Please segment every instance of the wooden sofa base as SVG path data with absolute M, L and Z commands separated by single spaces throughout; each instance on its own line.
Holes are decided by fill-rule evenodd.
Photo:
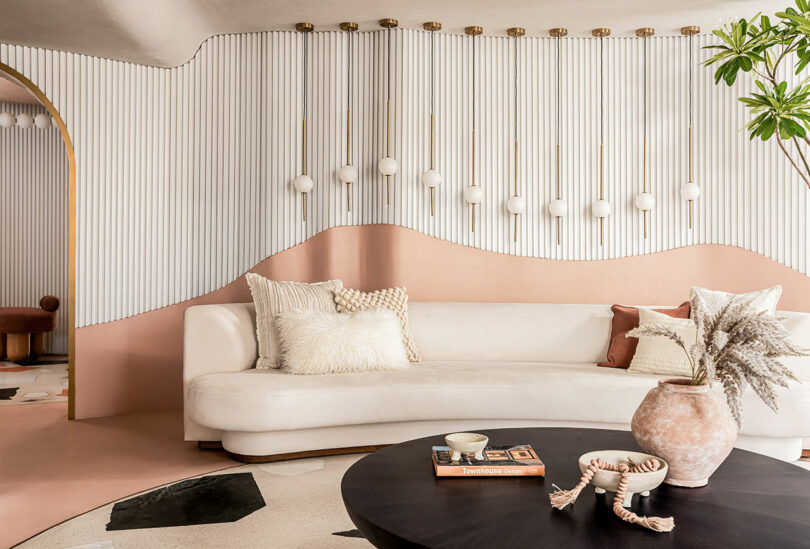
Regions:
M 379 445 L 324 449 L 271 455 L 255 456 L 236 454 L 223 449 L 221 442 L 217 441 L 199 441 L 198 448 L 205 450 L 224 450 L 230 458 L 241 462 L 250 464 L 259 463 L 266 463 L 306 458 L 361 453 L 370 453 L 384 448 L 390 445 Z

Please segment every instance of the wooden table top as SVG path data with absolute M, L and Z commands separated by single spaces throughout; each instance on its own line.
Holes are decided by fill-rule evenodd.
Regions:
M 385 448 L 361 459 L 346 472 L 341 487 L 346 510 L 359 530 L 377 547 L 482 548 L 495 549 L 556 547 L 597 548 L 625 547 L 640 548 L 810 548 L 810 472 L 794 465 L 736 448 L 713 476 L 706 487 L 689 489 L 662 485 L 647 498 L 634 497 L 631 509 L 639 515 L 675 517 L 675 530 L 670 533 L 657 533 L 622 521 L 611 511 L 612 493 L 597 496 L 591 486 L 585 488 L 577 501 L 562 511 L 552 509 L 547 498 L 555 484 L 567 491 L 579 481 L 578 457 L 591 450 L 622 449 L 639 451 L 630 432 L 590 429 L 554 428 L 522 428 L 479 431 L 489 436 L 491 445 L 532 444 L 546 466 L 546 477 L 488 478 L 435 478 L 431 460 L 431 446 L 445 444 L 443 435 L 423 438 Z

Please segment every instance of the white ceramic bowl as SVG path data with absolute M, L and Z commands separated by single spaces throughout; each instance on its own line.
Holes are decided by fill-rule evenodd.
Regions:
M 628 486 L 624 506 L 629 506 L 632 495 L 638 493 L 644 496 L 649 495 L 649 491 L 659 486 L 666 476 L 668 469 L 668 464 L 662 459 L 656 456 L 639 452 L 620 450 L 601 450 L 583 454 L 579 459 L 579 468 L 583 473 L 587 470 L 591 460 L 599 458 L 609 463 L 616 465 L 630 458 L 634 463 L 639 464 L 651 459 L 657 460 L 662 466 L 656 471 L 640 473 L 630 473 L 628 479 Z M 621 472 L 598 470 L 595 474 L 591 483 L 597 490 L 597 494 L 605 491 L 616 492 L 621 476 Z
M 453 450 L 451 458 L 454 461 L 460 460 L 461 454 L 470 453 L 474 453 L 476 459 L 483 460 L 483 451 L 488 443 L 488 437 L 475 433 L 461 432 L 463 433 L 453 433 L 445 436 L 446 444 Z

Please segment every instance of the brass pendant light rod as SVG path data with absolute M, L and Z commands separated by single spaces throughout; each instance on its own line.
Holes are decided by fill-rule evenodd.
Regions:
M 688 150 L 688 183 L 693 183 L 692 133 L 693 131 L 693 63 L 692 59 L 693 51 L 693 37 L 700 33 L 700 27 L 696 26 L 688 26 L 681 29 L 682 34 L 689 37 L 688 44 L 689 53 L 688 57 L 689 69 L 689 77 L 688 82 L 689 88 L 688 93 L 689 101 Z M 690 199 L 688 202 L 688 226 L 690 230 L 693 229 L 693 206 L 694 200 Z
M 355 22 L 344 22 L 339 25 L 341 30 L 348 33 L 347 38 L 348 43 L 347 62 L 347 97 L 346 120 L 346 166 L 351 165 L 351 96 L 352 64 L 352 33 L 358 31 L 358 24 Z M 351 189 L 351 181 L 347 181 L 346 186 L 347 212 L 352 212 Z
M 642 175 L 643 185 L 643 193 L 648 193 L 647 176 L 647 144 L 648 140 L 647 131 L 647 118 L 648 102 L 647 98 L 648 86 L 648 45 L 647 38 L 654 35 L 655 32 L 653 28 L 640 28 L 636 30 L 636 35 L 644 40 L 643 43 L 643 128 L 643 149 L 642 153 L 643 159 Z M 644 239 L 648 239 L 648 210 L 642 210 L 643 222 L 643 235 Z
M 514 129 L 514 196 L 518 197 L 518 103 L 518 48 L 517 39 L 525 35 L 525 29 L 520 27 L 514 27 L 507 30 L 507 35 L 514 38 L 515 78 Z M 513 213 L 514 223 L 513 241 L 517 243 L 518 227 L 518 213 Z
M 561 159 L 561 88 L 561 60 L 560 39 L 568 35 L 568 31 L 566 28 L 554 28 L 549 31 L 550 35 L 555 38 L 556 52 L 556 108 L 557 112 L 556 123 L 556 175 L 555 196 L 557 200 L 561 200 L 562 196 L 561 187 L 561 167 L 560 163 Z M 558 246 L 561 244 L 562 220 L 562 216 L 556 216 L 556 242 Z
M 308 80 L 308 34 L 314 31 L 314 25 L 310 23 L 298 23 L 295 28 L 299 32 L 304 33 L 303 48 L 303 107 L 302 130 L 302 174 L 307 175 L 306 151 L 307 137 L 307 102 Z M 308 192 L 302 192 L 302 219 L 305 224 L 307 221 L 307 198 Z
M 435 117 L 434 106 L 435 108 L 434 91 L 435 84 L 434 79 L 435 75 L 434 64 L 435 34 L 437 31 L 441 30 L 442 26 L 440 22 L 431 21 L 423 24 L 423 29 L 427 31 L 431 32 L 430 51 L 430 170 L 435 170 L 435 164 L 434 133 Z M 431 217 L 435 216 L 435 187 L 430 186 L 430 207 Z
M 472 94 L 471 117 L 472 123 L 471 178 L 471 186 L 476 187 L 475 171 L 476 161 L 476 70 L 476 37 L 483 33 L 483 28 L 479 26 L 469 26 L 465 28 L 465 34 L 471 37 L 472 47 Z M 471 232 L 475 233 L 476 219 L 476 204 L 474 201 L 471 205 Z
M 600 63 L 599 86 L 599 110 L 600 114 L 599 125 L 599 200 L 604 200 L 604 141 L 603 137 L 604 131 L 603 124 L 604 108 L 603 102 L 604 88 L 603 80 L 604 70 L 604 48 L 603 39 L 611 34 L 610 28 L 597 28 L 592 31 L 592 36 L 599 38 L 599 44 L 600 50 L 599 59 Z M 599 217 L 600 227 L 600 246 L 604 246 L 604 217 Z
M 386 105 L 386 158 L 390 157 L 390 134 L 391 112 L 391 95 L 390 91 L 391 85 L 391 29 L 398 27 L 398 20 L 391 18 L 386 18 L 379 21 L 380 26 L 386 29 L 387 37 L 387 83 L 386 94 L 387 98 Z M 390 198 L 391 192 L 390 179 L 391 175 L 386 175 L 386 205 L 391 206 Z

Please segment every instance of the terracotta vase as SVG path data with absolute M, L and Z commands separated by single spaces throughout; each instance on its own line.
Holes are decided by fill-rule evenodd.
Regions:
M 689 385 L 687 380 L 677 379 L 662 380 L 647 394 L 632 418 L 631 428 L 636 441 L 644 451 L 662 457 L 669 465 L 669 472 L 664 482 L 675 486 L 698 487 L 706 485 L 710 476 L 730 454 L 737 437 L 737 426 L 722 395 L 709 389 L 706 385 L 697 386 Z

